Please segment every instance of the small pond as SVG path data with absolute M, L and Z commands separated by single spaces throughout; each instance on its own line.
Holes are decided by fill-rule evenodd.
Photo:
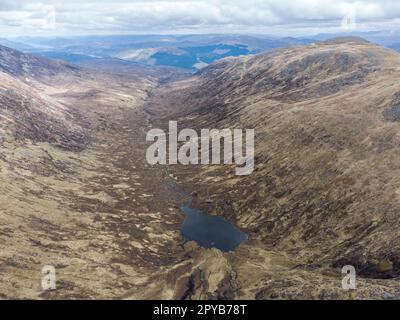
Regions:
M 248 239 L 248 236 L 237 228 L 231 223 L 223 218 L 206 214 L 198 210 L 191 208 L 186 205 L 181 206 L 181 210 L 186 216 L 186 218 L 181 229 L 182 234 L 185 240 L 194 241 L 204 248 L 210 248 L 214 247 L 226 252 L 234 251 L 237 247 Z

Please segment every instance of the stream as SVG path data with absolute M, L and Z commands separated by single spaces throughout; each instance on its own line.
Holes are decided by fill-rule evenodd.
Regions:
M 186 218 L 181 228 L 181 233 L 185 241 L 194 241 L 203 248 L 216 248 L 224 252 L 229 252 L 234 251 L 237 247 L 248 239 L 248 235 L 241 231 L 230 222 L 223 218 L 207 214 L 199 210 L 192 207 L 192 197 L 188 194 L 179 190 L 177 183 L 169 174 L 167 168 L 164 171 L 169 188 L 187 199 L 187 203 L 181 205 L 180 209 L 183 214 L 185 214 Z M 151 129 L 150 115 L 145 109 L 144 111 L 145 115 L 146 127 Z M 143 131 L 147 132 L 145 127 Z

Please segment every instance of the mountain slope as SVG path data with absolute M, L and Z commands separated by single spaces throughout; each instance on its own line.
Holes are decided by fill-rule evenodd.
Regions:
M 0 70 L 11 75 L 18 77 L 31 77 L 36 78 L 54 75 L 64 72 L 72 73 L 74 72 L 78 73 L 78 68 L 61 61 L 51 60 L 28 54 L 15 50 L 0 45 Z
M 400 147 L 399 99 L 400 55 L 356 38 L 349 38 L 280 50 L 272 53 L 236 59 L 225 59 L 210 66 L 191 79 L 172 84 L 160 90 L 151 110 L 158 126 L 165 127 L 168 119 L 179 119 L 179 128 L 254 128 L 256 132 L 256 171 L 248 177 L 235 177 L 233 168 L 224 166 L 208 167 L 180 167 L 174 170 L 185 186 L 194 191 L 195 203 L 207 212 L 222 215 L 236 222 L 239 227 L 250 234 L 250 242 L 244 245 L 242 250 L 256 251 L 251 247 L 283 253 L 293 259 L 316 279 L 332 273 L 340 277 L 340 269 L 347 264 L 354 265 L 359 276 L 364 277 L 369 284 L 367 297 L 382 298 L 368 279 L 397 278 L 400 274 L 400 236 L 398 229 L 400 222 Z M 282 285 L 268 286 L 255 275 L 254 286 L 259 298 L 267 298 L 271 292 L 278 291 L 284 296 Z M 384 286 L 399 283 L 392 280 L 375 282 Z M 314 282 L 311 278 L 303 281 L 303 285 Z M 287 281 L 295 281 L 289 274 Z
M 65 63 L 50 60 L 19 52 L 0 45 L 0 115 L 2 119 L 1 128 L 3 134 L 1 138 L 7 140 L 7 133 L 10 139 L 21 140 L 26 139 L 32 142 L 48 142 L 72 150 L 83 150 L 88 140 L 81 127 L 73 120 L 73 116 L 67 108 L 41 91 L 38 87 L 42 82 L 52 82 L 51 78 L 55 76 L 78 75 L 81 70 Z
M 0 298 L 32 299 L 115 298 L 129 295 L 135 298 L 169 298 L 174 294 L 173 282 L 164 275 L 181 261 L 185 253 L 180 243 L 179 227 L 182 218 L 175 212 L 175 196 L 161 182 L 164 176 L 160 170 L 149 167 L 145 161 L 145 139 L 143 127 L 147 124 L 140 109 L 149 92 L 158 82 L 156 74 L 149 76 L 144 73 L 117 75 L 90 71 L 2 48 L 0 79 L 0 244 Z M 57 278 L 57 290 L 45 291 L 41 286 L 42 268 L 47 265 L 55 266 Z
M 0 95 L 0 115 L 3 120 L 1 126 L 3 133 L 2 139 L 7 139 L 6 133 L 16 141 L 28 140 L 34 143 L 47 142 L 69 150 L 79 151 L 84 149 L 89 140 L 83 129 L 77 122 L 72 112 L 58 101 L 43 92 L 43 87 L 49 84 L 54 86 L 62 79 L 77 79 L 86 73 L 77 67 L 61 62 L 42 58 L 20 52 L 0 45 L 0 78 L 1 82 Z

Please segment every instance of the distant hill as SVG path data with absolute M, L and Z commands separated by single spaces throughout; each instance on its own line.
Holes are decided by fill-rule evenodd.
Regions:
M 399 43 L 400 31 L 392 30 L 381 30 L 383 31 L 360 32 L 348 32 L 338 33 L 320 34 L 311 37 L 314 39 L 320 41 L 331 39 L 337 37 L 359 37 L 376 44 L 389 48 Z

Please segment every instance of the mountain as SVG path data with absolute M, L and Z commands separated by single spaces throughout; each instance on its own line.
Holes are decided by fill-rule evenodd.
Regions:
M 1 38 L 0 39 L 0 45 L 17 50 L 22 51 L 26 50 L 27 51 L 34 50 L 34 47 L 31 46 L 26 44 L 21 43 L 16 41 L 11 41 L 7 39 Z
M 236 56 L 252 54 L 258 51 L 249 50 L 247 46 L 236 44 L 232 45 L 220 44 L 216 45 L 211 45 L 187 47 L 181 48 L 182 47 L 132 49 L 118 53 L 117 58 L 124 60 L 145 63 L 143 64 L 166 66 L 188 69 L 201 69 L 216 60 L 231 56 Z
M 154 95 L 149 107 L 157 127 L 166 127 L 168 119 L 177 119 L 180 128 L 227 128 L 256 129 L 255 172 L 247 177 L 237 177 L 232 166 L 177 166 L 172 172 L 185 188 L 192 191 L 195 206 L 206 212 L 225 217 L 249 234 L 249 240 L 229 257 L 230 272 L 225 277 L 235 276 L 238 297 L 266 299 L 275 298 L 315 298 L 330 299 L 399 297 L 400 254 L 399 217 L 400 203 L 399 192 L 400 144 L 399 89 L 396 81 L 400 76 L 400 54 L 357 38 L 346 37 L 304 46 L 297 46 L 254 56 L 224 59 L 209 66 L 191 78 L 161 87 Z M 356 267 L 358 290 L 351 293 L 340 290 L 342 276 L 341 269 L 345 264 Z M 193 289 L 190 293 L 197 297 L 200 289 Z
M 24 77 L 41 78 L 62 73 L 73 73 L 78 71 L 78 68 L 61 61 L 56 61 L 43 58 L 28 54 L 23 53 L 19 51 L 2 46 L 0 46 L 0 71 L 19 78 Z
M 29 55 L 10 49 L 6 47 L 0 46 L 0 70 L 1 88 L 0 92 L 1 110 L 0 114 L 4 121 L 1 128 L 3 132 L 2 140 L 5 141 L 12 137 L 17 140 L 29 139 L 32 142 L 48 142 L 57 145 L 66 149 L 77 150 L 84 148 L 86 141 L 82 129 L 71 121 L 71 116 L 64 106 L 47 96 L 43 95 L 31 86 L 34 79 L 39 79 L 46 76 L 50 77 L 62 73 L 78 73 L 78 69 L 61 62 L 56 62 Z
M 392 48 L 397 45 L 398 45 L 399 41 L 399 35 L 400 35 L 398 30 L 381 30 L 379 31 L 362 32 L 356 31 L 349 31 L 335 34 L 331 33 L 327 34 L 320 34 L 310 37 L 318 41 L 322 41 L 334 38 L 353 36 L 354 37 L 359 37 L 367 40 L 371 42 L 388 48 Z

